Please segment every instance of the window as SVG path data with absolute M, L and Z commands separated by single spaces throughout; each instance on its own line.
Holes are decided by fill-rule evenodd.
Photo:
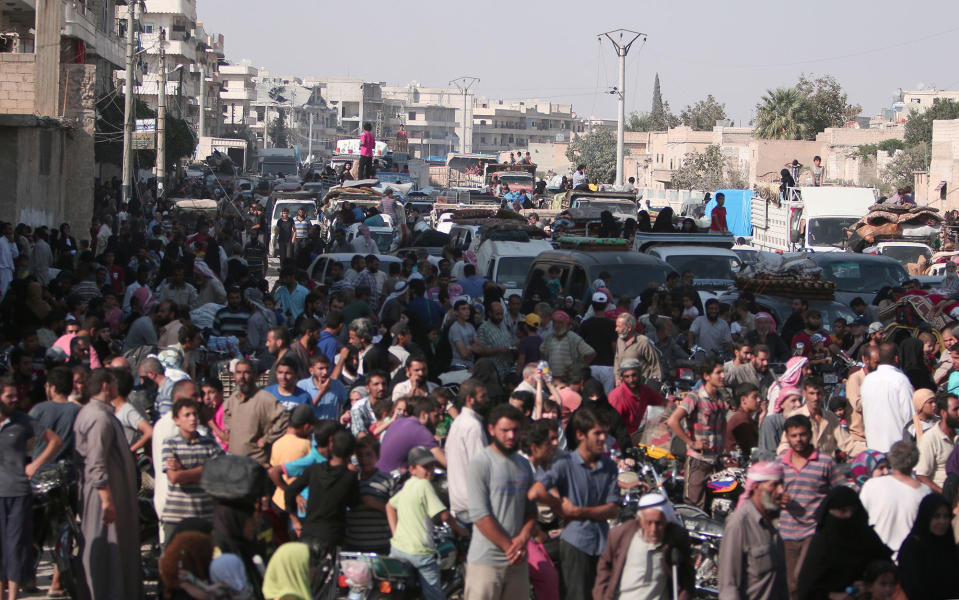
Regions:
M 486 140 L 485 136 L 481 136 L 480 140 L 481 142 L 481 144 L 486 144 Z
M 481 126 L 485 126 L 486 125 L 486 121 L 485 120 L 481 120 L 480 123 Z
M 265 117 L 265 107 L 257 107 L 256 110 L 256 117 L 258 122 L 260 122 L 264 121 Z
M 414 111 L 409 111 L 408 114 L 408 121 L 412 121 L 416 120 L 416 112 Z

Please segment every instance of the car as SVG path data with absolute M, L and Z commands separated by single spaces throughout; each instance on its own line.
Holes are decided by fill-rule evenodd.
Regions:
M 395 233 L 392 227 L 386 227 L 368 226 L 370 231 L 371 237 L 376 244 L 380 253 L 387 254 L 390 252 L 393 242 Z M 355 223 L 346 228 L 346 241 L 350 243 L 359 236 L 359 228 L 361 224 Z
M 697 289 L 715 290 L 724 289 L 733 283 L 735 276 L 743 269 L 743 262 L 734 251 L 723 248 L 696 246 L 654 246 L 645 251 L 650 255 L 659 258 L 667 263 L 675 270 L 681 274 L 688 270 L 694 273 L 694 284 Z
M 298 214 L 298 210 L 303 207 L 305 214 L 311 225 L 319 225 L 320 222 L 315 200 L 309 199 L 281 199 L 271 200 L 272 207 L 272 211 L 270 215 L 270 222 L 267 239 L 272 243 L 272 236 L 274 228 L 281 217 L 282 209 L 287 209 L 291 218 L 295 218 Z
M 560 249 L 540 253 L 534 260 L 527 275 L 523 288 L 523 298 L 530 299 L 536 293 L 546 300 L 546 278 L 550 267 L 555 266 L 560 269 L 561 296 L 570 296 L 585 303 L 590 302 L 591 284 L 604 271 L 611 275 L 607 285 L 614 296 L 635 298 L 653 282 L 659 284 L 665 283 L 667 275 L 675 271 L 671 266 L 657 258 L 625 249 L 613 248 L 608 250 L 590 250 Z
M 846 252 L 813 252 L 806 255 L 822 269 L 822 278 L 836 283 L 835 300 L 847 305 L 853 298 L 860 297 L 869 305 L 880 289 L 889 286 L 899 286 L 910 278 L 903 266 L 893 258 L 884 256 Z
M 350 267 L 351 262 L 356 253 L 330 253 L 317 256 L 311 263 L 307 269 L 307 273 L 310 278 L 322 285 L 332 285 L 332 279 L 330 273 L 330 265 L 335 262 L 341 264 L 345 273 Z M 377 257 L 380 262 L 380 270 L 387 273 L 389 268 L 389 263 L 402 263 L 402 259 L 395 256 L 384 254 L 378 254 Z
M 890 257 L 898 261 L 905 266 L 911 263 L 917 263 L 920 256 L 925 256 L 926 260 L 931 259 L 933 252 L 929 245 L 921 242 L 896 240 L 890 241 L 880 242 L 872 246 L 863 249 L 862 254 L 869 254 L 885 256 Z

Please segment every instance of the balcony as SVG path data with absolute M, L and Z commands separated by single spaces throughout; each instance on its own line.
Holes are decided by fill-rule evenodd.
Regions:
M 255 98 L 255 93 L 253 90 L 243 89 L 228 88 L 220 91 L 220 99 L 226 101 L 253 101 Z
M 68 0 L 63 3 L 63 22 L 61 31 L 63 36 L 79 39 L 89 46 L 96 47 L 97 33 L 97 29 L 85 6 L 75 0 Z
M 196 21 L 196 0 L 146 0 L 146 10 L 147 14 L 154 13 L 158 13 L 178 15 L 186 17 L 189 21 Z

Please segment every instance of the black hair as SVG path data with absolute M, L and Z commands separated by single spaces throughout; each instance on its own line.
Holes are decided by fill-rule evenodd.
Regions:
M 532 445 L 540 445 L 548 442 L 550 431 L 556 431 L 558 426 L 557 422 L 551 419 L 539 419 L 529 423 L 523 430 L 521 441 L 521 448 L 526 454 L 530 454 Z
M 493 407 L 490 411 L 487 418 L 487 423 L 491 426 L 495 426 L 501 419 L 506 418 L 520 424 L 524 422 L 524 417 L 520 410 L 513 406 L 507 403 L 502 403 Z
M 342 427 L 338 422 L 332 419 L 323 419 L 318 421 L 314 426 L 314 432 L 313 434 L 314 440 L 319 447 L 324 447 L 328 445 L 332 436 Z
M 332 435 L 332 456 L 343 459 L 349 459 L 352 455 L 356 446 L 356 440 L 350 431 L 343 429 L 339 429 Z
M 812 426 L 810 418 L 808 416 L 801 414 L 794 414 L 785 420 L 783 430 L 787 432 L 792 428 L 805 428 L 807 431 L 812 432 Z
M 605 416 L 598 413 L 587 407 L 582 407 L 573 414 L 568 423 L 567 436 L 569 440 L 578 442 L 578 433 L 583 433 L 585 435 L 592 429 L 597 426 L 609 426 Z
M 522 402 L 523 409 L 523 413 L 532 412 L 535 402 L 535 398 L 532 392 L 521 390 L 515 391 L 510 394 L 509 398 L 514 398 Z
M 197 412 L 199 412 L 199 404 L 193 397 L 181 397 L 174 400 L 172 407 L 172 415 L 174 418 L 178 417 L 180 413 L 183 409 L 192 407 Z

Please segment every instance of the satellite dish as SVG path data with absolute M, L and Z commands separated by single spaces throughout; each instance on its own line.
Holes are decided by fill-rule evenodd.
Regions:
M 922 82 L 919 82 L 916 87 L 916 89 L 921 91 L 926 89 L 926 85 Z

